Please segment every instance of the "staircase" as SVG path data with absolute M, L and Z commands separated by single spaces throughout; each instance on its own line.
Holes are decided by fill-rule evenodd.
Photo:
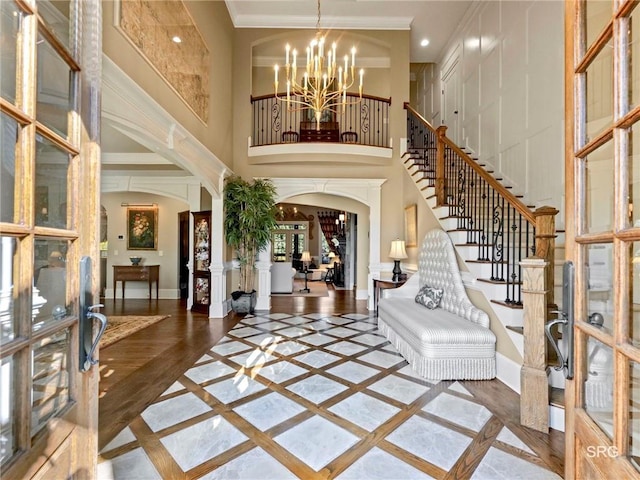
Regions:
M 466 263 L 479 288 L 490 302 L 497 317 L 505 328 L 517 349 L 524 359 L 522 385 L 531 385 L 524 372 L 532 372 L 540 381 L 542 377 L 554 387 L 563 387 L 564 383 L 556 374 L 546 378 L 546 364 L 555 362 L 555 358 L 547 358 L 535 365 L 527 364 L 532 355 L 525 354 L 523 300 L 523 270 L 519 262 L 531 257 L 539 257 L 542 266 L 547 261 L 550 267 L 543 267 L 544 285 L 551 286 L 543 296 L 539 315 L 534 324 L 537 338 L 549 311 L 555 309 L 554 296 L 555 236 L 554 218 L 558 211 L 550 207 L 542 207 L 534 211 L 497 178 L 481 164 L 447 138 L 445 125 L 435 129 L 406 103 L 407 117 L 407 144 L 403 159 L 404 165 L 444 230 L 448 232 L 460 256 Z M 543 336 L 537 340 L 543 351 L 546 341 Z

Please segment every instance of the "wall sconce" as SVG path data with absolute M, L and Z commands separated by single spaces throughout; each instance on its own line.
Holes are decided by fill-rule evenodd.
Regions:
M 392 240 L 391 249 L 389 255 L 394 261 L 393 277 L 392 280 L 397 282 L 400 278 L 401 272 L 400 264 L 400 260 L 408 258 L 405 247 L 405 241 L 398 239 L 393 241 Z
M 337 234 L 339 236 L 344 236 L 345 234 L 345 226 L 346 214 L 344 213 L 340 213 L 335 221 Z

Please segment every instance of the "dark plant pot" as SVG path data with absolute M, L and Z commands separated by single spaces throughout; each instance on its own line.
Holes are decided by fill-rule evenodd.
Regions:
M 233 311 L 237 313 L 254 313 L 256 303 L 257 299 L 256 291 L 248 292 L 243 292 L 237 291 L 232 293 L 232 297 L 231 304 Z

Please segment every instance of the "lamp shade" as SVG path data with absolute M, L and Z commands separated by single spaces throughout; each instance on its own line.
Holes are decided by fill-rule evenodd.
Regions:
M 397 240 L 392 241 L 391 248 L 389 255 L 390 258 L 397 260 L 404 259 L 408 258 L 405 248 L 405 241 L 397 239 Z
M 304 262 L 311 262 L 311 258 L 310 253 L 309 251 L 303 251 L 301 258 L 301 261 Z
M 328 255 L 328 258 L 335 258 L 336 256 L 334 252 L 330 252 Z

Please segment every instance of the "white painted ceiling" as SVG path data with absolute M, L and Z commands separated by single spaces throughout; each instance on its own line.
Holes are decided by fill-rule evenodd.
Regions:
M 442 51 L 444 47 L 469 7 L 477 0 L 321 0 L 321 29 L 411 30 L 411 61 L 415 63 L 436 62 L 441 60 Z M 317 0 L 225 0 L 230 16 L 236 28 L 268 28 L 315 29 L 317 22 Z M 429 39 L 429 45 L 425 47 L 420 46 L 421 39 Z

